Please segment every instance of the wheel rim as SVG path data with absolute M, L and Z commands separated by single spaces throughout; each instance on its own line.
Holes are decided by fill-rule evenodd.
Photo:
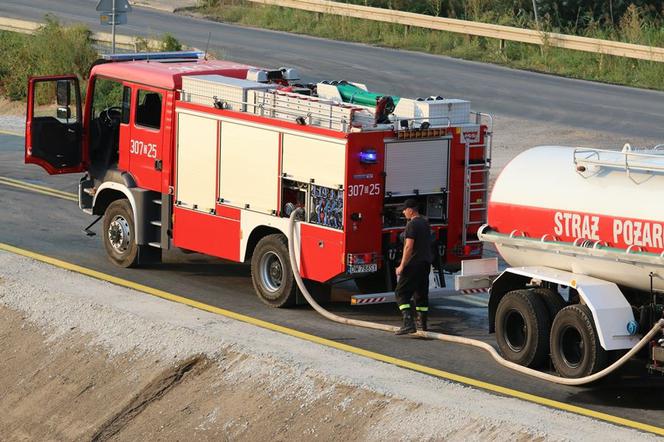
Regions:
M 266 252 L 261 258 L 259 265 L 261 280 L 263 285 L 267 291 L 273 293 L 279 290 L 282 284 L 283 278 L 283 271 L 284 267 L 281 259 L 275 252 Z
M 527 327 L 525 319 L 521 313 L 516 310 L 511 310 L 506 314 L 503 329 L 506 342 L 510 349 L 515 352 L 519 352 L 523 350 L 527 339 Z
M 129 248 L 130 234 L 130 227 L 128 222 L 122 215 L 116 215 L 111 222 L 108 229 L 108 239 L 111 246 L 117 253 L 123 253 Z
M 566 365 L 571 368 L 577 368 L 581 363 L 583 359 L 584 349 L 584 343 L 583 338 L 578 330 L 573 327 L 566 327 L 561 332 L 559 349 L 563 360 Z

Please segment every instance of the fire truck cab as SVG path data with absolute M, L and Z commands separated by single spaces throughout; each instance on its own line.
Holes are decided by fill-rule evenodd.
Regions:
M 269 305 L 281 307 L 295 303 L 297 289 L 289 263 L 286 234 L 290 212 L 301 206 L 306 214 L 295 235 L 301 274 L 312 287 L 324 293 L 331 282 L 352 276 L 362 291 L 386 291 L 395 283 L 393 269 L 398 265 L 405 222 L 399 207 L 406 198 L 416 198 L 431 223 L 439 271 L 458 269 L 461 260 L 482 256 L 482 247 L 476 229 L 485 222 L 491 133 L 488 115 L 470 112 L 470 102 L 439 97 L 412 99 L 370 93 L 363 84 L 339 81 L 299 84 L 295 69 L 270 70 L 226 61 L 204 59 L 199 52 L 110 55 L 92 66 L 84 102 L 76 76 L 30 77 L 26 129 L 25 162 L 40 165 L 50 174 L 84 173 L 79 184 L 79 206 L 86 213 L 103 217 L 102 240 L 112 263 L 125 267 L 161 261 L 162 251 L 175 247 L 240 262 L 251 262 L 253 283 L 260 298 Z

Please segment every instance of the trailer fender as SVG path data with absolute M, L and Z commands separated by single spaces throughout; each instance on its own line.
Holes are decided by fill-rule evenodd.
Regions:
M 617 285 L 612 282 L 580 274 L 539 266 L 528 267 L 508 268 L 495 280 L 491 295 L 490 306 L 494 304 L 493 317 L 495 321 L 495 309 L 503 295 L 509 291 L 524 287 L 533 280 L 552 283 L 573 288 L 578 291 L 581 303 L 586 305 L 591 310 L 601 346 L 607 351 L 614 350 L 631 349 L 639 340 L 639 336 L 628 331 L 629 327 L 635 323 L 633 311 L 627 300 Z

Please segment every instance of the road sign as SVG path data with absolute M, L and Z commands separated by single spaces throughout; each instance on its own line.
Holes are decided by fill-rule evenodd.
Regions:
M 104 12 L 113 12 L 113 5 L 115 2 L 115 13 L 124 12 L 131 12 L 131 7 L 128 2 L 128 0 L 100 0 L 96 8 L 97 11 Z
M 113 14 L 109 12 L 105 12 L 100 15 L 100 24 L 105 25 L 122 25 L 127 24 L 127 14 L 123 12 L 116 12 L 115 16 L 115 20 L 113 20 Z
M 115 39 L 116 25 L 127 24 L 127 18 L 126 13 L 131 11 L 131 7 L 127 0 L 100 0 L 96 8 L 97 11 L 102 12 L 100 19 L 101 24 L 112 25 L 112 53 L 115 54 Z

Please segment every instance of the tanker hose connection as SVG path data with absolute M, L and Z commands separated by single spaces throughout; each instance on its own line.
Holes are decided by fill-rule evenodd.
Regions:
M 504 367 L 532 377 L 562 385 L 578 386 L 594 382 L 612 373 L 623 365 L 645 346 L 654 339 L 657 334 L 664 329 L 664 319 L 660 319 L 642 339 L 631 349 L 613 364 L 598 372 L 582 378 L 565 378 L 542 372 L 516 364 L 503 358 L 494 347 L 487 343 L 477 340 L 456 336 L 426 331 L 417 331 L 415 335 L 425 338 L 472 346 L 487 351 L 496 362 Z M 299 271 L 298 255 L 295 251 L 295 230 L 297 218 L 303 214 L 303 208 L 298 208 L 291 213 L 289 220 L 288 236 L 289 258 L 295 279 L 298 287 L 307 301 L 314 310 L 329 320 L 343 324 L 350 325 L 394 333 L 399 327 L 367 321 L 346 318 L 327 311 L 316 302 L 305 286 Z

